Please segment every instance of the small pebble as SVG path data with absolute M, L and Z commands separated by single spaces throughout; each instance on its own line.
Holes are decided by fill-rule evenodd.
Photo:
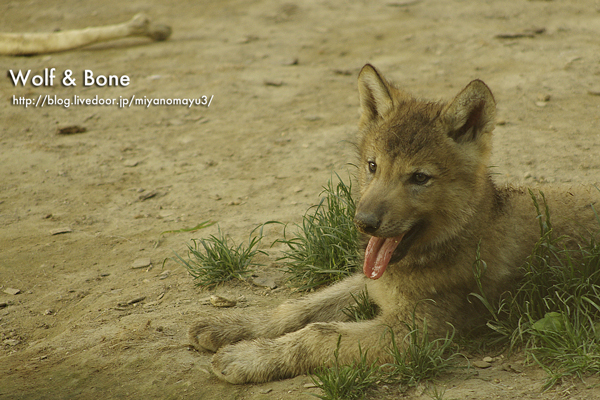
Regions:
M 140 297 L 130 300 L 125 304 L 130 305 L 141 302 L 142 301 L 147 297 L 143 296 L 141 297 Z
M 266 287 L 271 289 L 275 289 L 278 286 L 274 279 L 269 277 L 255 277 L 251 279 L 251 282 L 255 285 L 261 287 Z
M 211 295 L 210 299 L 210 303 L 214 306 L 223 308 L 228 307 L 232 307 L 236 305 L 237 303 L 236 301 L 227 299 L 223 297 L 215 295 Z
M 76 125 L 72 125 L 72 126 L 61 127 L 57 128 L 57 134 L 63 135 L 67 135 L 80 133 L 84 133 L 88 130 L 84 127 Z
M 139 195 L 138 197 L 140 201 L 144 201 L 148 199 L 152 198 L 158 195 L 159 192 L 155 190 L 153 190 L 149 192 L 144 194 Z
M 21 290 L 12 288 L 6 288 L 4 291 L 4 293 L 11 295 L 16 295 L 21 293 Z
M 491 363 L 484 361 L 475 361 L 471 364 L 477 368 L 481 369 L 485 369 L 491 367 Z
M 537 96 L 537 100 L 541 102 L 546 102 L 550 101 L 551 97 L 549 94 L 540 94 Z
M 159 276 L 159 280 L 162 280 L 168 278 L 170 275 L 171 270 L 170 272 L 170 270 L 166 270 L 162 272 Z
M 484 357 L 483 360 L 484 362 L 491 363 L 493 362 L 493 358 L 488 356 L 486 357 Z
M 298 58 L 290 58 L 285 60 L 280 64 L 287 66 L 298 65 L 299 61 Z
M 72 229 L 68 227 L 62 227 L 64 228 L 59 228 L 51 230 L 50 233 L 52 235 L 56 235 L 60 234 L 71 233 L 72 231 Z
M 520 367 L 513 364 L 507 364 L 509 365 L 504 365 L 502 366 L 502 370 L 509 372 L 516 373 L 521 373 L 523 372 L 521 368 Z
M 126 167 L 134 167 L 138 165 L 139 163 L 139 161 L 135 160 L 127 160 L 122 164 Z
M 273 86 L 278 87 L 283 85 L 283 81 L 281 80 L 265 80 L 264 83 L 264 85 L 269 86 Z
M 132 267 L 134 269 L 138 269 L 147 267 L 151 265 L 151 259 L 149 258 L 141 258 L 137 259 L 133 262 Z

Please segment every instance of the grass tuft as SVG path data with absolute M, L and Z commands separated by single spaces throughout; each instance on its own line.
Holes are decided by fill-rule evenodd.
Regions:
M 414 386 L 423 381 L 431 380 L 448 371 L 456 366 L 455 358 L 461 354 L 454 351 L 453 345 L 454 330 L 443 338 L 430 339 L 426 321 L 419 327 L 413 312 L 413 319 L 411 323 L 405 323 L 410 332 L 403 338 L 404 345 L 398 345 L 394 333 L 390 331 L 392 343 L 390 350 L 393 359 L 393 363 L 383 364 L 382 369 L 386 373 L 388 381 L 399 383 L 406 386 Z
M 430 396 L 432 400 L 444 400 L 444 396 L 446 391 L 446 388 L 442 388 L 435 386 L 431 386 L 428 391 Z
M 324 367 L 315 370 L 311 376 L 314 384 L 325 392 L 321 395 L 317 394 L 310 394 L 323 400 L 351 400 L 364 398 L 367 392 L 377 381 L 379 377 L 378 373 L 379 369 L 375 362 L 369 365 L 366 359 L 366 353 L 361 352 L 360 360 L 350 365 L 340 365 L 338 360 L 341 335 L 338 339 L 337 349 L 334 352 L 334 362 L 333 366 L 328 368 Z
M 317 386 L 324 391 L 324 395 L 314 395 L 324 400 L 351 399 L 363 398 L 367 392 L 374 384 L 382 381 L 399 384 L 406 387 L 415 386 L 421 382 L 433 379 L 448 371 L 456 366 L 455 358 L 461 354 L 454 352 L 453 334 L 449 334 L 444 338 L 430 339 L 425 320 L 422 326 L 418 326 L 413 313 L 413 322 L 405 324 L 410 331 L 403 339 L 403 343 L 398 344 L 393 332 L 389 331 L 392 343 L 389 350 L 393 362 L 377 366 L 378 360 L 369 365 L 366 360 L 366 353 L 361 352 L 360 360 L 350 365 L 339 365 L 338 358 L 340 338 L 334 354 L 334 366 L 327 368 L 320 368 L 313 372 L 312 379 Z
M 488 324 L 496 341 L 508 345 L 509 349 L 522 348 L 529 359 L 538 364 L 549 374 L 544 388 L 550 388 L 568 376 L 582 377 L 587 374 L 600 374 L 600 246 L 592 239 L 575 249 L 566 247 L 566 237 L 555 237 L 548 207 L 541 191 L 542 205 L 538 202 L 537 197 L 530 191 L 538 215 L 541 237 L 527 261 L 522 267 L 524 277 L 516 292 L 507 294 L 498 304 L 492 304 L 482 294 L 474 294 L 487 308 L 492 318 Z M 474 268 L 479 285 L 481 276 L 485 271 L 485 263 L 478 255 Z M 480 285 L 479 292 L 484 293 Z
M 193 245 L 188 244 L 188 260 L 184 259 L 176 253 L 177 261 L 185 267 L 196 281 L 196 285 L 211 288 L 223 282 L 235 279 L 244 280 L 252 271 L 251 267 L 257 265 L 252 260 L 258 254 L 267 254 L 257 248 L 262 238 L 262 228 L 258 236 L 255 229 L 250 233 L 247 247 L 242 243 L 236 246 L 229 237 L 225 236 L 219 228 L 217 236 L 213 235 L 206 239 L 192 239 Z
M 311 207 L 303 217 L 302 225 L 296 225 L 297 231 L 293 238 L 287 240 L 284 230 L 284 239 L 276 241 L 288 246 L 280 260 L 285 260 L 285 271 L 290 274 L 288 282 L 299 290 L 310 290 L 339 280 L 353 273 L 359 263 L 360 256 L 357 247 L 358 232 L 353 222 L 355 211 L 355 204 L 352 198 L 351 183 L 346 184 L 336 173 L 337 185 L 330 179 L 323 191 L 324 196 L 318 205 Z

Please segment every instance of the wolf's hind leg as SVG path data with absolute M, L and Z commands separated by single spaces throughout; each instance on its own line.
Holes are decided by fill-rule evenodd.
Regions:
M 189 334 L 192 344 L 197 348 L 215 352 L 222 346 L 245 340 L 260 338 L 274 338 L 289 332 L 296 331 L 311 323 L 316 322 L 344 321 L 348 319 L 342 310 L 354 302 L 352 295 L 356 296 L 365 287 L 366 281 L 362 274 L 352 276 L 323 290 L 297 300 L 288 301 L 271 311 L 263 313 L 252 313 L 247 310 L 211 318 L 203 319 L 189 330 Z

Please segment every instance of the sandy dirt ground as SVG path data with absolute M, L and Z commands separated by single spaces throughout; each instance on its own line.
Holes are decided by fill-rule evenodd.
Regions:
M 271 0 L 172 1 L 147 0 L 119 1 L 1 1 L 0 30 L 10 32 L 61 30 L 124 22 L 140 11 L 174 28 L 170 40 L 155 43 L 145 39 L 127 39 L 58 54 L 23 57 L 0 57 L 0 399 L 299 399 L 318 392 L 308 376 L 267 384 L 234 386 L 219 381 L 210 372 L 210 355 L 188 349 L 187 330 L 199 316 L 225 312 L 202 301 L 213 293 L 235 299 L 250 312 L 264 311 L 297 294 L 282 286 L 274 290 L 237 281 L 210 291 L 197 288 L 184 268 L 172 260 L 174 253 L 185 254 L 189 240 L 218 232 L 216 226 L 197 232 L 160 234 L 213 220 L 237 242 L 246 240 L 252 228 L 271 219 L 291 224 L 299 222 L 306 209 L 319 201 L 319 194 L 334 170 L 344 176 L 353 175 L 354 151 L 351 144 L 358 119 L 357 72 L 369 61 L 395 82 L 422 97 L 448 100 L 474 78 L 484 79 L 497 97 L 498 117 L 493 158 L 497 182 L 544 185 L 560 182 L 570 185 L 600 183 L 600 1 L 588 0 L 558 1 L 466 1 L 462 0 L 368 1 L 315 0 L 283 2 Z M 489 369 L 458 372 L 436 382 L 446 399 L 600 399 L 600 389 L 589 386 L 596 380 L 566 382 L 542 394 L 544 372 L 523 364 L 522 358 L 496 358 Z M 212 98 L 210 106 L 109 106 L 94 105 L 26 107 L 13 102 L 47 95 L 56 100 L 137 98 L 160 99 Z M 275 262 L 281 248 L 268 245 L 283 234 L 274 224 L 265 230 L 264 248 L 268 251 L 255 275 L 282 279 Z M 45 68 L 57 68 L 53 86 L 13 85 L 9 70 L 44 76 Z M 99 75 L 129 76 L 129 86 L 84 86 L 84 69 Z M 432 398 L 425 385 L 400 395 L 394 385 L 380 385 L 373 398 Z M 62 86 L 61 81 L 64 71 L 71 70 L 78 86 Z M 86 129 L 83 133 L 59 134 L 59 129 L 75 126 Z M 141 259 L 151 259 L 149 266 L 134 268 Z

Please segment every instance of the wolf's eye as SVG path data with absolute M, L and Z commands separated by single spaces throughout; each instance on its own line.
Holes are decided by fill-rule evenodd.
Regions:
M 375 173 L 377 169 L 377 164 L 375 162 L 371 161 L 369 161 L 368 164 L 368 169 L 370 173 Z
M 425 173 L 417 172 L 412 175 L 411 179 L 415 184 L 422 185 L 426 184 L 430 179 L 431 177 Z

